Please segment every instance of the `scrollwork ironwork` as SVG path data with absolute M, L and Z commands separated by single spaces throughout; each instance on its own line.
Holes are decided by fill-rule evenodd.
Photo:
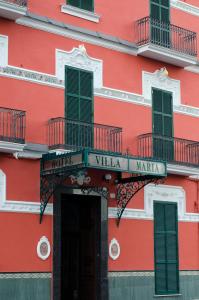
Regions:
M 163 182 L 164 178 L 160 178 L 162 179 L 156 177 L 152 178 L 147 178 L 146 176 L 146 179 L 124 183 L 118 183 L 117 186 L 117 225 L 119 226 L 122 215 L 125 209 L 129 202 L 138 191 L 139 191 L 145 186 L 150 183 L 158 184 Z

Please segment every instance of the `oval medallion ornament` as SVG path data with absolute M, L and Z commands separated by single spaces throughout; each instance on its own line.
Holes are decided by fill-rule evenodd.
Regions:
M 42 260 L 46 260 L 49 257 L 50 253 L 50 245 L 49 241 L 47 237 L 43 236 L 39 241 L 37 245 L 37 253 L 38 257 L 42 259 Z
M 113 239 L 112 239 L 109 245 L 109 256 L 114 260 L 116 260 L 120 255 L 120 246 L 117 240 L 115 238 Z

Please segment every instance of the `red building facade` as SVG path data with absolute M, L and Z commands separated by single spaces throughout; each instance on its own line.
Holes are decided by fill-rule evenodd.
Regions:
M 198 192 L 199 160 L 198 127 L 199 123 L 198 86 L 199 75 L 197 34 L 199 22 L 199 8 L 197 0 L 158 0 L 126 1 L 125 5 L 114 1 L 69 0 L 65 3 L 50 0 L 42 2 L 37 0 L 0 0 L 0 85 L 1 89 L 0 130 L 0 214 L 2 245 L 0 249 L 0 295 L 2 299 L 90 299 L 136 299 L 149 300 L 157 297 L 175 299 L 193 300 L 199 298 L 199 248 L 198 244 L 199 198 Z

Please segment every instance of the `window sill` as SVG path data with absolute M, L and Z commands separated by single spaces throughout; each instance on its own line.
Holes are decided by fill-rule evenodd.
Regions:
M 93 12 L 88 11 L 75 7 L 74 7 L 70 5 L 63 4 L 62 6 L 61 4 L 61 12 L 74 16 L 81 18 L 97 23 L 99 22 L 100 16 Z
M 181 294 L 166 294 L 164 295 L 154 295 L 154 298 L 163 297 L 180 297 L 183 295 Z

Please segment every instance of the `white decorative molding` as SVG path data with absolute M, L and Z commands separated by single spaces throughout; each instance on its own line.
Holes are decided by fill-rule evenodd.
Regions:
M 27 213 L 31 213 L 40 214 L 40 202 L 34 202 L 20 201 L 16 201 L 6 200 L 6 176 L 4 172 L 0 169 L 0 211 L 7 212 L 12 212 Z M 53 206 L 52 204 L 48 204 L 47 208 L 46 206 L 45 214 L 52 215 L 53 211 Z
M 119 258 L 120 254 L 120 245 L 118 241 L 114 238 L 110 241 L 109 246 L 109 255 L 113 260 L 117 260 Z
M 199 7 L 189 4 L 183 1 L 177 0 L 171 0 L 171 6 L 177 9 L 179 9 L 187 13 L 194 15 L 198 17 L 199 15 Z
M 63 89 L 65 88 L 64 84 L 64 80 L 58 79 L 56 76 L 49 74 L 26 69 L 9 66 L 5 67 L 0 67 L 0 76 L 21 80 L 32 82 L 36 84 L 47 85 L 53 88 L 58 88 Z M 135 93 L 131 93 L 126 91 L 118 90 L 106 87 L 100 88 L 94 88 L 94 95 L 100 97 L 108 99 L 113 99 L 119 101 L 128 102 L 134 104 L 145 106 L 151 106 L 151 99 L 145 98 L 141 95 Z M 195 117 L 199 117 L 199 107 L 195 107 L 187 105 L 179 104 L 181 105 L 174 105 L 174 112 L 186 115 Z M 148 74 L 154 74 L 153 72 Z M 150 94 L 151 96 L 151 91 Z
M 199 74 L 199 65 L 194 65 L 196 66 L 189 66 L 184 68 L 185 70 L 193 73 Z
M 179 186 L 159 185 L 150 184 L 144 187 L 144 209 L 125 209 L 122 218 L 131 219 L 140 219 L 153 220 L 153 201 L 161 201 L 174 202 L 178 204 L 178 220 L 184 222 L 199 222 L 199 213 L 190 213 L 186 212 L 186 196 L 185 192 L 183 188 Z M 117 218 L 117 208 L 109 208 L 109 215 L 108 213 L 109 218 Z
M 8 64 L 8 36 L 0 35 L 0 67 L 6 67 Z
M 167 172 L 170 174 L 175 174 L 183 176 L 189 176 L 190 178 L 190 179 L 195 177 L 195 178 L 199 176 L 199 168 L 197 166 L 195 167 L 184 165 L 177 164 L 171 163 L 167 163 Z
M 102 60 L 100 60 L 93 58 L 89 57 L 84 46 L 85 45 L 80 45 L 79 48 L 73 48 L 72 51 L 67 52 L 62 50 L 56 49 L 56 77 L 62 80 L 66 79 L 65 78 L 65 65 L 67 65 L 73 67 L 80 68 L 88 71 L 92 71 L 94 76 L 94 88 L 101 88 L 103 85 L 103 64 Z
M 107 40 L 109 39 L 104 39 L 98 36 L 90 35 L 87 33 L 78 32 L 70 28 L 64 27 L 59 26 L 52 23 L 48 23 L 41 21 L 33 19 L 30 17 L 25 17 L 17 20 L 16 23 L 21 25 L 40 30 L 65 37 L 74 39 L 75 40 L 88 43 L 106 48 L 114 50 L 120 52 L 125 53 L 136 56 L 137 54 L 137 47 L 133 44 L 125 42 L 121 43 L 115 39 L 115 41 Z
M 152 98 L 152 88 L 157 88 L 171 92 L 173 95 L 173 104 L 177 106 L 181 105 L 181 95 L 180 80 L 177 80 L 170 78 L 164 70 L 166 70 L 163 68 L 159 70 L 157 70 L 153 73 L 142 71 L 142 85 L 143 97 L 146 99 L 151 100 Z
M 14 143 L 10 142 L 0 141 L 0 151 L 3 152 L 9 153 L 22 152 L 24 148 L 26 145 L 27 144 Z
M 62 5 L 61 6 L 61 12 L 74 16 L 88 20 L 93 22 L 98 23 L 100 19 L 100 16 L 93 12 L 81 9 L 77 7 L 65 4 L 64 4 Z
M 32 273 L 28 272 L 29 273 L 17 273 L 19 272 L 15 273 L 14 272 L 12 273 L 0 273 L 0 279 L 30 279 L 30 278 L 33 279 L 41 279 L 52 278 L 52 273 L 48 273 L 46 272 L 47 273 L 40 272 L 42 273 L 34 273 L 36 272 Z
M 46 236 L 42 236 L 37 245 L 37 253 L 38 257 L 42 259 L 42 260 L 46 260 L 49 257 L 51 250 L 50 244 L 48 238 Z

